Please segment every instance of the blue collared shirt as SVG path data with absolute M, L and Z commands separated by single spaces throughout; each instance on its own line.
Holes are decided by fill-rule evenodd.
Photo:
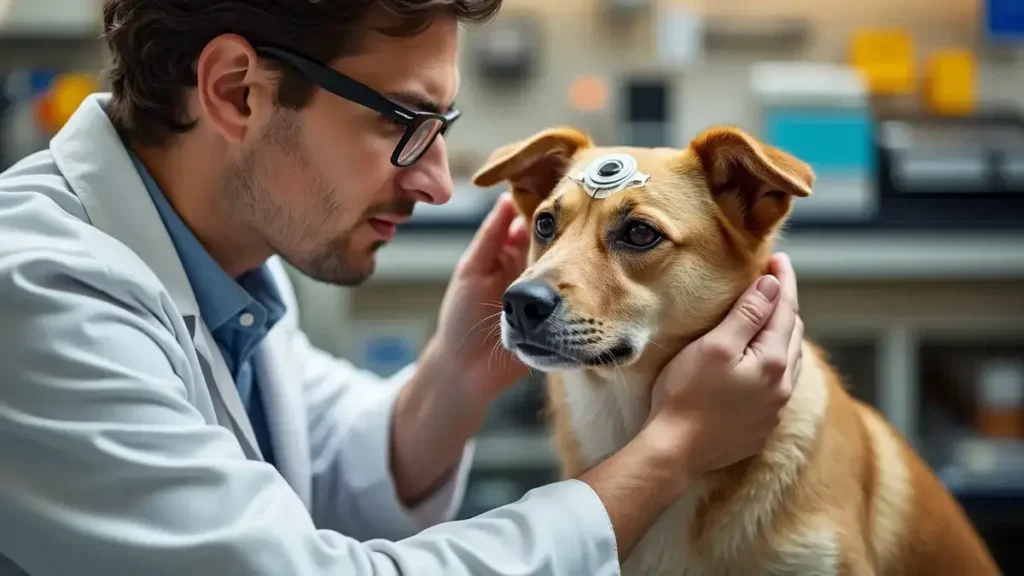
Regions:
M 128 151 L 160 215 L 175 247 L 196 298 L 200 314 L 211 332 L 235 381 L 243 405 L 247 412 L 262 453 L 268 462 L 274 462 L 256 371 L 253 366 L 253 352 L 275 323 L 284 315 L 285 307 L 265 265 L 245 273 L 236 279 L 231 278 L 212 257 L 182 220 L 137 155 Z

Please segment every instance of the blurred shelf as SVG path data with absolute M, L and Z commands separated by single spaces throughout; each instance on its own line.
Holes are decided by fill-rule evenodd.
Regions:
M 10 11 L 0 18 L 0 40 L 10 39 L 57 38 L 77 38 L 92 37 L 97 38 L 101 30 L 101 3 L 96 0 L 13 0 Z M 6 0 L 0 0 L 0 5 L 4 4 Z
M 748 49 L 775 50 L 800 48 L 805 44 L 812 33 L 812 22 L 805 18 L 775 17 L 713 17 L 706 19 L 703 38 L 707 51 L 722 51 Z
M 817 231 L 791 231 L 777 242 L 777 248 L 789 254 L 802 280 L 1017 279 L 1024 279 L 1024 231 L 977 231 L 952 233 L 938 230 L 880 231 Z M 372 283 L 419 282 L 447 282 L 473 234 L 467 230 L 456 231 L 402 230 L 392 243 L 380 250 Z
M 531 429 L 522 431 L 510 430 L 482 431 L 476 439 L 473 468 L 479 470 L 540 469 L 546 469 L 559 466 L 556 454 L 547 432 Z
M 940 477 L 950 490 L 960 498 L 983 497 L 1007 497 L 1024 498 L 1024 440 L 999 440 L 976 437 L 970 437 L 946 442 L 945 451 L 948 455 L 947 461 L 935 467 Z

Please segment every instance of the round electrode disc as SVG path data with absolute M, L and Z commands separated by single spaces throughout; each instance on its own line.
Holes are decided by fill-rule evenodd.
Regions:
M 592 188 L 597 190 L 614 188 L 627 181 L 636 172 L 637 162 L 633 157 L 625 154 L 613 154 L 600 157 L 591 163 L 585 171 L 585 181 Z
M 581 185 L 586 193 L 594 199 L 602 199 L 626 188 L 646 185 L 651 176 L 638 172 L 638 164 L 635 158 L 627 154 L 616 153 L 602 156 L 595 160 L 584 170 L 569 178 Z

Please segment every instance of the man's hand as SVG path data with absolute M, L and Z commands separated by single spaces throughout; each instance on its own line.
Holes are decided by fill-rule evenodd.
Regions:
M 590 485 L 602 499 L 615 530 L 620 558 L 624 561 L 650 526 L 692 482 L 706 472 L 719 469 L 759 453 L 779 421 L 780 412 L 787 403 L 799 372 L 803 325 L 798 316 L 795 274 L 787 257 L 779 254 L 772 260 L 772 275 L 762 277 L 738 299 L 730 313 L 717 327 L 682 350 L 664 369 L 655 385 L 651 414 L 645 429 L 623 449 L 579 478 Z
M 438 330 L 420 357 L 415 375 L 402 391 L 395 407 L 392 466 L 400 498 L 410 505 L 434 491 L 438 484 L 449 477 L 467 441 L 478 429 L 491 402 L 502 392 L 526 374 L 527 370 L 513 355 L 502 348 L 500 342 L 501 299 L 506 289 L 524 270 L 530 238 L 508 195 L 503 195 L 485 220 L 457 267 L 441 306 Z
M 458 264 L 441 306 L 437 333 L 431 343 L 431 352 L 440 358 L 449 374 L 447 378 L 460 381 L 464 386 L 464 392 L 480 398 L 485 405 L 527 373 L 527 369 L 514 355 L 503 348 L 500 342 L 501 301 L 505 290 L 525 269 L 529 244 L 529 236 L 522 218 L 518 216 L 510 196 L 504 193 L 493 208 Z M 430 361 L 429 353 L 424 360 Z
M 798 316 L 796 280 L 789 259 L 784 255 L 776 255 L 772 262 L 772 275 L 763 276 L 740 297 L 726 318 L 714 329 L 684 349 L 666 366 L 655 385 L 651 421 L 659 420 L 688 435 L 686 462 L 691 473 L 696 475 L 724 467 L 759 453 L 779 421 L 781 410 L 788 401 L 794 385 L 802 350 L 803 326 Z

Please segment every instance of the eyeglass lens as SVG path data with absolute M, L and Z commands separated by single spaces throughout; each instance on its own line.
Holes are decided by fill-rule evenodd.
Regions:
M 443 122 L 439 119 L 431 118 L 420 123 L 401 151 L 398 160 L 400 165 L 406 165 L 416 160 L 427 148 L 433 141 L 443 126 Z

